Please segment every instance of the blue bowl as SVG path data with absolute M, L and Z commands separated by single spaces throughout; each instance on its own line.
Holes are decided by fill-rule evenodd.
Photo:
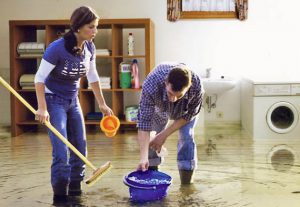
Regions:
M 152 170 L 149 170 L 144 172 L 140 171 L 136 171 L 132 172 L 125 176 L 123 180 L 124 184 L 128 186 L 129 188 L 130 197 L 131 201 L 136 202 L 147 202 L 152 201 L 159 200 L 165 197 L 166 197 L 168 189 L 171 184 L 172 180 L 171 176 L 161 172 Z

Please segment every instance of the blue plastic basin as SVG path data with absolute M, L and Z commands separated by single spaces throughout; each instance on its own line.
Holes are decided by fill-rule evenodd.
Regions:
M 168 189 L 172 181 L 172 180 L 171 176 L 161 172 L 152 170 L 149 170 L 144 172 L 140 171 L 136 171 L 132 172 L 125 176 L 123 180 L 124 184 L 128 186 L 129 188 L 130 197 L 131 201 L 136 202 L 147 202 L 152 201 L 159 200 L 165 197 L 166 197 Z

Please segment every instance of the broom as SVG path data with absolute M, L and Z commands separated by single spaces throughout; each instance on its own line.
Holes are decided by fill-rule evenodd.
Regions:
M 97 168 L 84 156 L 64 137 L 61 133 L 54 128 L 50 122 L 46 120 L 45 124 L 56 136 L 74 152 L 85 164 L 93 170 L 93 174 L 84 182 L 89 186 L 91 186 L 101 178 L 103 174 L 110 170 L 112 166 L 110 162 L 109 161 L 105 163 L 105 164 L 98 168 Z M 17 98 L 34 114 L 36 114 L 36 110 L 22 97 L 0 76 L 0 82 Z

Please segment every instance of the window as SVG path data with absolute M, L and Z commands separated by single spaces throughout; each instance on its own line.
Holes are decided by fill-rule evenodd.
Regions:
M 173 21 L 180 19 L 193 19 L 216 18 L 237 18 L 244 21 L 247 17 L 248 4 L 248 0 L 168 0 L 168 20 Z

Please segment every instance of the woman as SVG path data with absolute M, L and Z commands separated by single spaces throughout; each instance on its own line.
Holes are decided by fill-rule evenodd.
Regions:
M 72 15 L 70 21 L 71 30 L 61 38 L 51 43 L 46 50 L 35 78 L 35 83 L 38 105 L 38 109 L 36 115 L 36 119 L 42 123 L 50 119 L 51 124 L 79 150 L 84 155 L 86 155 L 86 140 L 84 120 L 78 97 L 78 91 L 80 82 L 80 78 L 86 75 L 96 98 L 101 112 L 107 115 L 113 115 L 112 111 L 106 104 L 101 89 L 95 61 L 95 47 L 92 41 L 96 35 L 99 17 L 91 8 L 83 6 L 75 10 Z M 53 159 L 51 170 L 51 182 L 54 194 L 53 199 L 54 203 L 58 203 L 67 201 L 67 195 L 74 196 L 81 195 L 81 182 L 84 176 L 85 166 L 83 162 L 60 140 L 49 130 L 48 132 L 50 137 L 53 149 L 52 153 Z

